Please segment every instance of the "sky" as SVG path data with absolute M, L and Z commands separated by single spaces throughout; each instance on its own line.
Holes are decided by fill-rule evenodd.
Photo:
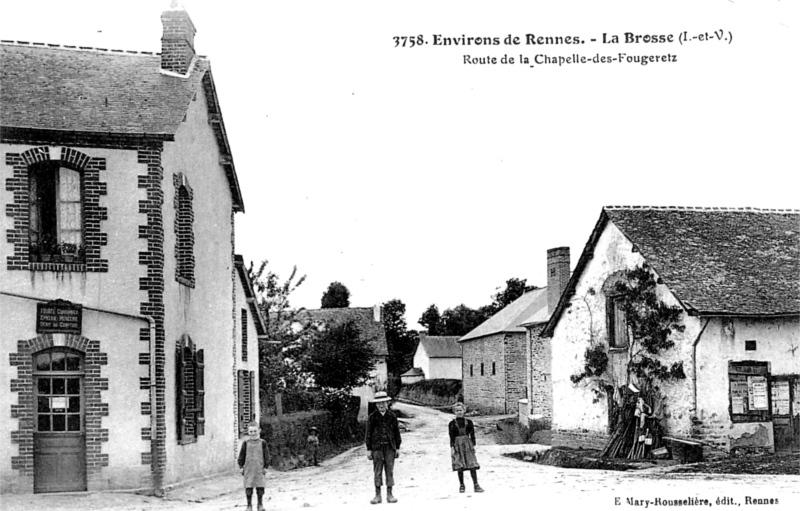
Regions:
M 365 307 L 397 298 L 407 305 L 406 319 L 412 329 L 426 307 L 483 306 L 511 278 L 527 279 L 528 284 L 546 286 L 546 249 L 570 246 L 573 268 L 604 205 L 800 208 L 797 183 L 800 106 L 795 48 L 799 48 L 797 3 L 773 1 L 514 1 L 229 1 L 183 0 L 196 28 L 195 50 L 209 57 L 247 213 L 236 215 L 236 251 L 249 261 L 269 260 L 268 267 L 285 279 L 295 265 L 306 280 L 292 297 L 292 305 L 318 309 L 321 296 L 331 281 L 343 282 L 351 291 L 351 305 Z M 6 2 L 0 20 L 0 39 L 160 52 L 161 14 L 170 1 L 46 1 Z M 623 62 L 560 65 L 536 63 L 536 59 L 574 56 L 623 57 Z M 437 39 L 499 37 L 499 45 L 436 45 Z M 584 44 L 525 44 L 527 37 L 577 37 Z M 625 34 L 672 36 L 673 42 L 625 43 Z M 676 62 L 641 64 L 626 61 L 642 55 L 675 55 Z M 428 44 L 396 47 L 394 37 L 421 37 Z M 622 43 L 602 43 L 603 34 L 620 36 Z M 497 59 L 495 64 L 464 63 L 482 58 Z M 508 35 L 520 38 L 521 44 L 502 44 Z M 519 64 L 522 55 L 535 65 Z

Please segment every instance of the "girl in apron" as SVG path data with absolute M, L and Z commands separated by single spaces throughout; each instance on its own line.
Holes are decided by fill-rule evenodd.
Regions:
M 453 408 L 456 418 L 449 423 L 449 430 L 451 453 L 452 469 L 457 472 L 460 485 L 459 492 L 465 492 L 464 479 L 463 474 L 464 470 L 469 470 L 474 484 L 474 492 L 479 493 L 484 491 L 477 482 L 477 471 L 480 467 L 475 454 L 475 439 L 474 426 L 471 420 L 465 418 L 466 406 L 460 402 L 455 404 Z
M 247 505 L 246 511 L 252 511 L 252 500 L 253 488 L 256 488 L 258 503 L 258 511 L 264 511 L 263 503 L 263 499 L 265 484 L 265 475 L 267 467 L 270 463 L 270 454 L 265 440 L 260 438 L 260 429 L 258 425 L 253 423 L 247 426 L 248 438 L 242 444 L 238 459 L 238 464 L 242 472 L 244 479 L 244 485 L 246 493 Z

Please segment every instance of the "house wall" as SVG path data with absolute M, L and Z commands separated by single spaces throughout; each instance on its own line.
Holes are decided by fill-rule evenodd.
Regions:
M 506 413 L 506 384 L 504 358 L 504 334 L 500 333 L 462 342 L 462 361 L 463 387 L 465 404 L 470 408 L 475 408 L 493 413 Z M 496 364 L 496 373 L 492 376 L 492 361 Z M 481 363 L 484 363 L 484 376 L 480 371 Z M 473 373 L 470 377 L 470 365 L 473 365 Z M 513 409 L 516 410 L 516 402 Z
M 374 398 L 376 390 L 385 390 L 388 382 L 388 369 L 385 355 L 376 358 L 375 366 L 370 376 L 370 380 L 365 384 L 352 390 L 352 395 L 361 397 L 361 401 L 358 419 L 363 420 L 367 419 L 369 401 Z
M 796 318 L 752 319 L 731 318 L 711 318 L 697 345 L 697 415 L 693 425 L 692 434 L 709 446 L 726 451 L 742 449 L 746 452 L 755 451 L 773 451 L 774 437 L 772 422 L 756 422 L 734 423 L 731 419 L 728 366 L 729 362 L 755 361 L 768 362 L 771 376 L 800 373 L 800 354 L 795 347 L 800 345 L 800 321 Z M 745 349 L 745 340 L 756 340 L 756 350 L 749 351 Z M 796 414 L 800 415 L 800 410 L 795 410 Z
M 234 468 L 235 458 L 231 446 L 237 442 L 238 435 L 234 427 L 235 365 L 240 356 L 239 343 L 233 343 L 235 322 L 234 295 L 235 270 L 233 264 L 233 233 L 232 200 L 226 175 L 220 164 L 220 152 L 208 119 L 205 93 L 198 89 L 195 100 L 190 102 L 185 120 L 176 132 L 175 142 L 165 144 L 162 158 L 164 198 L 163 210 L 164 228 L 164 297 L 165 315 L 166 449 L 167 463 L 164 484 L 168 485 L 183 480 L 207 476 Z M 178 444 L 176 423 L 175 349 L 183 334 L 189 334 L 198 349 L 205 350 L 205 370 L 205 434 L 198 436 L 195 443 Z M 176 280 L 176 264 L 175 199 L 181 174 L 192 191 L 195 287 L 188 286 Z
M 545 324 L 538 324 L 527 329 L 528 340 L 530 347 L 530 387 L 528 399 L 529 414 L 537 417 L 540 427 L 549 428 L 552 422 L 553 398 L 553 392 L 551 366 L 552 362 L 551 339 L 540 335 Z M 529 417 L 523 417 L 524 422 L 527 423 Z
M 426 378 L 431 379 L 462 379 L 462 365 L 461 358 L 454 358 L 433 358 L 429 360 L 430 371 L 426 373 Z
M 422 369 L 425 378 L 432 378 L 431 373 L 431 368 L 430 359 L 423 345 L 420 343 L 415 353 L 413 361 L 413 367 L 417 367 Z
M 232 445 L 234 456 L 238 456 L 239 440 L 246 432 L 239 431 L 238 382 L 238 370 L 253 371 L 255 377 L 254 382 L 255 390 L 254 401 L 251 412 L 255 414 L 256 422 L 260 424 L 260 405 L 259 386 L 260 378 L 259 371 L 258 334 L 255 321 L 244 290 L 241 279 L 236 274 L 235 283 L 235 300 L 234 304 L 235 328 L 233 335 L 233 350 L 235 350 L 235 360 L 233 376 L 234 385 L 232 390 L 233 402 L 233 416 L 231 425 L 234 429 L 235 439 Z M 247 322 L 242 325 L 242 309 L 247 311 Z M 246 346 L 243 345 L 243 331 L 246 332 Z
M 554 330 L 551 343 L 553 382 L 553 416 L 554 444 L 569 445 L 602 446 L 607 437 L 609 424 L 607 395 L 598 396 L 591 390 L 608 386 L 615 388 L 626 383 L 626 366 L 628 355 L 626 350 L 609 349 L 609 369 L 601 379 L 573 384 L 569 377 L 582 372 L 585 352 L 591 342 L 602 343 L 608 348 L 608 335 L 606 327 L 606 299 L 602 288 L 612 274 L 641 265 L 644 261 L 641 255 L 613 224 L 609 223 L 598 240 L 593 257 L 584 269 L 568 305 Z M 688 378 L 677 382 L 664 384 L 661 392 L 667 396 L 664 425 L 668 434 L 687 435 L 691 432 L 692 392 L 690 370 L 686 366 L 692 355 L 692 342 L 700 331 L 699 319 L 683 315 L 685 331 L 672 334 L 677 346 L 661 355 L 662 362 L 667 365 L 683 360 Z M 667 305 L 680 305 L 665 285 L 659 285 L 656 292 Z
M 504 347 L 505 359 L 504 363 L 505 387 L 506 413 L 518 413 L 519 400 L 527 398 L 528 391 L 527 378 L 527 360 L 526 356 L 527 348 L 527 333 L 523 332 L 505 334 L 504 340 Z
M 15 179 L 24 178 L 19 190 L 27 190 L 27 170 L 19 155 L 28 154 L 40 146 L 3 143 L 0 147 L 0 180 L 4 191 L 0 196 L 0 270 L 0 292 L 35 298 L 29 299 L 0 294 L 0 314 L 3 324 L 0 334 L 0 386 L 0 440 L 4 459 L 0 465 L 0 492 L 33 492 L 33 401 L 31 363 L 36 351 L 61 344 L 76 347 L 84 353 L 91 396 L 86 394 L 87 486 L 89 490 L 148 487 L 151 483 L 148 459 L 150 452 L 150 329 L 147 320 L 140 317 L 142 302 L 147 301 L 147 293 L 141 290 L 139 278 L 144 275 L 138 254 L 147 250 L 147 241 L 139 236 L 143 216 L 139 211 L 139 202 L 147 198 L 146 190 L 138 185 L 138 176 L 147 172 L 147 165 L 139 162 L 139 151 L 89 147 L 47 148 L 47 159 L 59 160 L 66 149 L 89 159 L 84 172 L 97 172 L 97 202 L 91 204 L 96 230 L 85 233 L 85 240 L 91 238 L 98 244 L 93 271 L 45 271 L 16 268 L 9 264 L 15 252 L 6 235 L 19 222 L 27 226 L 27 216 L 16 218 L 8 213 L 19 196 L 5 192 Z M 81 335 L 67 339 L 63 336 L 36 336 L 36 300 L 46 300 L 63 299 L 84 306 Z

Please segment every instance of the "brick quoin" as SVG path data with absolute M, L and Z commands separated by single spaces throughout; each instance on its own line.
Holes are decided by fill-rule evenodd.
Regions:
M 139 263 L 145 267 L 145 276 L 139 279 L 139 289 L 148 293 L 148 299 L 140 304 L 140 314 L 151 317 L 155 324 L 155 337 L 153 358 L 155 365 L 153 369 L 155 381 L 149 383 L 155 387 L 155 403 L 142 403 L 142 414 L 155 414 L 155 437 L 151 439 L 151 450 L 142 454 L 142 463 L 151 466 L 153 488 L 160 495 L 163 484 L 166 461 L 166 377 L 165 373 L 166 357 L 166 347 L 164 323 L 165 312 L 164 299 L 164 232 L 162 207 L 164 195 L 162 186 L 163 174 L 161 163 L 162 146 L 140 148 L 137 152 L 137 162 L 146 166 L 145 173 L 138 176 L 138 187 L 146 190 L 147 198 L 139 202 L 139 213 L 145 215 L 146 223 L 138 227 L 139 237 L 147 240 L 147 252 L 139 252 Z M 150 340 L 150 331 L 147 327 L 140 330 L 140 340 Z

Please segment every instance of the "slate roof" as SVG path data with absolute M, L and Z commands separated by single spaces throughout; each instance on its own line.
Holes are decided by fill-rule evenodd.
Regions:
M 429 358 L 462 358 L 462 347 L 458 344 L 459 336 L 429 336 L 422 333 L 419 337 L 419 342 L 417 350 L 424 346 L 425 351 Z
M 388 351 L 385 330 L 383 323 L 374 321 L 374 310 L 372 307 L 366 308 L 348 307 L 350 308 L 332 308 L 303 310 L 297 316 L 298 320 L 322 321 L 337 324 L 352 319 L 354 320 L 361 330 L 362 336 L 366 336 L 372 340 L 374 349 L 377 356 L 388 356 Z
M 604 208 L 556 310 L 545 330 L 549 336 L 574 289 L 575 285 L 592 254 L 598 238 L 609 222 L 613 223 L 636 248 L 685 307 L 690 314 L 704 316 L 760 316 L 800 314 L 800 210 L 763 210 L 752 208 L 743 209 L 611 206 Z
M 0 46 L 0 129 L 4 139 L 20 138 L 19 133 L 34 133 L 35 141 L 66 141 L 65 132 L 90 137 L 138 137 L 172 141 L 193 98 L 203 88 L 208 98 L 212 125 L 219 144 L 237 210 L 243 211 L 243 205 L 208 60 L 198 55 L 186 76 L 161 71 L 160 53 L 132 52 L 36 43 L 15 43 L 4 40 Z
M 520 325 L 542 309 L 547 310 L 547 287 L 535 289 L 526 293 L 461 338 L 458 342 L 463 342 L 498 333 L 526 332 L 525 328 Z
M 406 376 L 423 376 L 424 378 L 424 373 L 422 369 L 417 367 L 414 367 L 405 372 L 401 374 L 401 377 Z

